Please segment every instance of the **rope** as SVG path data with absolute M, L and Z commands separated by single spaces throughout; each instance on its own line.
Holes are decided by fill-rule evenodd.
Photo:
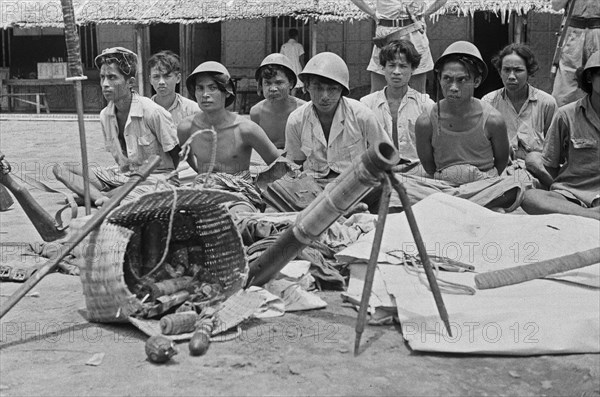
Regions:
M 429 282 L 424 276 L 425 272 L 422 268 L 421 260 L 416 256 L 412 256 L 407 254 L 399 255 L 392 252 L 388 252 L 386 253 L 402 260 L 405 269 L 407 273 L 418 276 L 419 280 L 424 286 L 430 290 Z M 437 261 L 430 261 L 433 265 L 436 277 L 440 290 L 445 293 L 459 295 L 473 295 L 477 292 L 475 289 L 469 286 L 444 280 L 438 276 L 439 268 Z
M 177 191 L 175 187 L 166 182 L 163 182 L 172 190 L 173 194 L 173 200 L 171 208 L 171 212 L 169 218 L 168 231 L 163 254 L 158 264 L 150 271 L 143 276 L 148 277 L 160 268 L 164 262 L 167 256 L 169 248 L 170 241 L 172 236 L 172 231 L 174 220 L 174 216 L 177 209 Z
M 213 171 L 216 161 L 217 131 L 213 128 L 208 129 L 204 129 L 196 131 L 191 135 L 181 147 L 180 157 L 182 160 L 187 158 L 191 149 L 191 144 L 194 138 L 199 135 L 207 132 L 211 133 L 212 140 L 211 145 L 211 156 L 208 170 L 206 173 L 206 178 L 204 182 L 200 188 L 209 187 L 213 185 L 211 175 Z M 197 181 L 198 180 L 194 180 L 192 187 L 196 188 Z

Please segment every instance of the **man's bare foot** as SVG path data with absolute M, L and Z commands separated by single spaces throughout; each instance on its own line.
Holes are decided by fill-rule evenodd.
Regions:
M 101 198 L 96 200 L 95 201 L 94 203 L 96 207 L 100 208 L 101 207 L 107 202 L 111 199 L 110 198 L 105 196 Z

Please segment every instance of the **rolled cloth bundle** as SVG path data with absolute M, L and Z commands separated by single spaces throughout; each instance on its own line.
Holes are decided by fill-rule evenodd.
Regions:
M 551 275 L 592 265 L 600 262 L 600 246 L 596 248 L 530 264 L 479 274 L 475 276 L 475 282 L 477 289 L 483 290 L 516 284 Z

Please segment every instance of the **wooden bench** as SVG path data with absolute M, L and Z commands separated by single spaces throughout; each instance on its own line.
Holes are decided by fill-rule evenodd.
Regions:
M 42 108 L 49 114 L 50 112 L 45 93 L 37 93 L 14 93 L 0 94 L 0 98 L 4 97 L 8 97 L 8 105 L 9 111 L 12 111 L 12 100 L 16 100 L 25 103 L 30 104 L 35 106 L 37 114 L 39 114 Z M 35 97 L 35 100 L 25 99 L 28 97 Z

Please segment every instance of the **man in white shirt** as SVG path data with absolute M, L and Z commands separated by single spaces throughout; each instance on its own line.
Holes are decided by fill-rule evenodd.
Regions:
M 176 87 L 181 81 L 181 70 L 179 58 L 176 54 L 167 50 L 154 54 L 148 61 L 148 68 L 150 72 L 150 82 L 156 93 L 151 99 L 170 112 L 176 127 L 185 117 L 195 114 L 200 111 L 197 103 L 180 95 L 176 91 Z
M 281 46 L 280 53 L 288 57 L 292 64 L 292 68 L 293 72 L 297 75 L 301 72 L 304 66 L 304 56 L 305 52 L 302 44 L 298 43 L 298 30 L 294 28 L 289 30 L 289 40 Z M 304 87 L 303 86 L 302 80 L 298 80 L 296 85 L 292 91 L 292 96 L 295 96 L 296 89 Z
M 434 105 L 434 101 L 426 94 L 422 94 L 410 87 L 408 83 L 414 71 L 418 68 L 421 57 L 412 43 L 407 40 L 399 40 L 391 42 L 381 49 L 379 56 L 380 63 L 384 70 L 387 84 L 383 89 L 363 97 L 360 101 L 371 109 L 398 151 L 401 159 L 400 165 L 396 167 L 397 172 L 415 168 L 420 163 L 416 148 L 415 131 L 415 124 L 418 117 L 424 112 L 429 112 Z
M 100 70 L 100 79 L 103 95 L 109 103 L 99 114 L 106 147 L 115 160 L 116 165 L 111 167 L 95 167 L 90 170 L 90 196 L 93 203 L 100 207 L 121 186 L 153 155 L 160 155 L 161 162 L 149 177 L 127 197 L 130 198 L 155 189 L 156 182 L 168 177 L 170 183 L 179 184 L 177 176 L 171 174 L 178 166 L 180 149 L 175 126 L 169 113 L 151 100 L 134 92 L 137 58 L 136 54 L 122 47 L 108 48 L 95 58 L 95 64 Z M 57 165 L 53 170 L 55 177 L 76 194 L 84 197 L 82 171 L 80 166 L 61 167 Z
M 391 144 L 390 140 L 377 121 L 372 111 L 358 101 L 348 98 L 349 90 L 349 73 L 347 65 L 338 55 L 330 52 L 324 52 L 313 56 L 299 76 L 303 81 L 312 100 L 290 113 L 286 127 L 286 144 L 287 158 L 302 166 L 304 172 L 318 179 L 333 179 L 350 167 L 366 151 L 369 146 L 382 141 Z

